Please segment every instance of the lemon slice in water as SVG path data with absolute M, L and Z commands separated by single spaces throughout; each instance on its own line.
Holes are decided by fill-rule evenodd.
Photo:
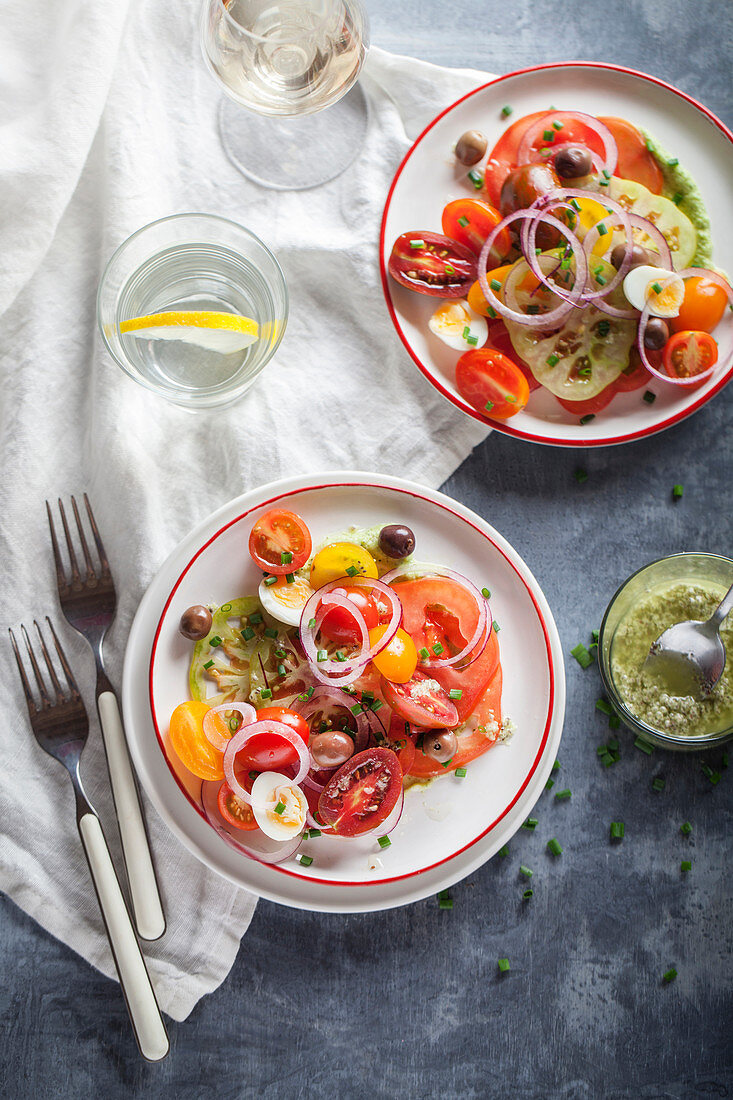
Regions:
M 120 332 L 145 339 L 175 340 L 195 345 L 204 349 L 227 354 L 243 350 L 259 338 L 259 326 L 255 320 L 237 314 L 213 311 L 168 311 L 130 319 L 120 324 Z

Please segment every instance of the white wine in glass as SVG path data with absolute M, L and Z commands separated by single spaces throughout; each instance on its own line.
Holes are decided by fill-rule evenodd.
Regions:
M 229 98 L 222 103 L 219 119 L 221 137 L 228 156 L 245 175 L 267 186 L 283 189 L 299 189 L 323 183 L 341 173 L 357 155 L 366 131 L 367 109 L 364 93 L 355 85 L 368 48 L 367 17 L 358 0 L 205 0 L 202 11 L 201 36 L 204 58 Z

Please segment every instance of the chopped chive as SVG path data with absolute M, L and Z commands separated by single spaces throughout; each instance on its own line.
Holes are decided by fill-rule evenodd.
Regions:
M 355 705 L 350 708 L 352 714 L 356 716 L 363 713 L 363 708 L 360 703 L 356 703 Z
M 487 308 L 487 310 L 488 316 L 495 319 L 497 317 L 497 313 L 490 304 Z
M 676 192 L 673 196 L 672 200 L 675 205 L 679 205 L 680 202 L 684 199 L 684 195 L 680 192 Z
M 613 765 L 616 761 L 616 757 L 612 754 L 606 751 L 600 757 L 602 763 L 605 767 L 609 767 Z
M 533 895 L 533 891 L 530 887 L 523 892 L 522 896 L 524 900 L 529 900 Z
M 686 836 L 692 832 L 692 828 L 691 824 L 687 821 L 685 821 L 680 828 L 681 833 Z
M 478 342 L 478 337 L 471 335 L 465 338 L 466 343 L 471 346 L 477 346 Z
M 713 785 L 717 785 L 721 777 L 720 773 L 714 770 L 707 764 L 703 763 L 701 766 L 702 771 Z
M 660 791 L 664 790 L 666 785 L 666 781 L 661 777 L 657 777 L 652 780 L 652 788 L 656 791 Z
M 371 705 L 371 710 L 374 712 L 378 711 L 383 705 L 382 700 L 375 700 Z
M 467 325 L 465 325 L 462 334 L 462 339 L 466 339 L 469 334 L 470 336 L 470 327 Z
M 425 241 L 421 239 L 411 239 L 409 243 L 410 243 L 410 248 L 414 250 L 425 249 Z
M 436 643 L 431 647 L 433 652 L 436 656 L 440 656 L 444 652 L 444 648 L 441 643 Z
M 542 136 L 544 141 L 549 142 L 554 140 L 555 135 L 554 131 L 550 129 L 551 130 L 544 130 Z
M 249 774 L 249 778 L 253 780 L 256 779 L 259 773 L 255 770 L 251 770 L 248 774 Z
M 209 645 L 213 648 L 219 647 L 222 643 L 222 638 L 215 634 L 209 641 Z
M 563 123 L 555 119 L 552 123 L 553 128 L 557 131 L 563 129 Z
M 243 630 L 240 632 L 244 640 L 248 641 L 255 637 L 255 632 L 249 625 Z
M 572 206 L 576 212 L 581 212 L 582 208 L 580 204 L 575 197 L 570 200 L 570 206 Z
M 467 769 L 464 767 L 459 767 L 455 769 L 455 776 L 459 778 L 464 778 L 467 773 Z
M 286 668 L 284 664 L 280 663 L 277 666 L 277 670 L 278 676 L 282 678 L 286 675 Z
M 426 661 L 430 659 L 430 653 L 426 647 L 421 647 L 421 649 L 417 652 L 421 660 Z
M 454 688 L 449 690 L 449 697 L 456 700 L 461 699 L 463 694 L 462 689 Z
M 283 551 L 281 554 L 281 564 L 284 565 L 291 564 L 293 560 L 293 556 L 292 552 L 288 551 Z
M 534 830 L 538 823 L 538 819 L 528 817 L 523 824 L 522 827 L 530 830 Z
M 599 639 L 599 630 L 595 629 L 594 628 L 591 632 L 591 636 L 594 643 L 597 643 Z
M 499 972 L 504 973 L 510 971 L 510 963 L 508 958 L 501 958 L 497 960 Z
M 445 271 L 446 273 L 451 275 L 455 274 L 456 269 L 450 264 L 446 262 L 445 267 Z
M 555 794 L 555 800 L 567 800 L 571 798 L 572 791 L 567 788 L 560 791 Z
M 619 743 L 617 739 L 610 739 L 608 742 L 608 749 L 611 751 L 618 751 L 619 747 Z
M 526 311 L 528 315 L 537 315 L 539 312 L 539 305 L 532 303 L 534 304 L 530 304 L 526 307 Z
M 662 292 L 662 285 L 658 282 L 654 282 L 652 285 L 652 289 L 654 293 L 658 295 Z
M 561 765 L 558 759 L 556 759 L 553 764 L 552 767 L 552 771 L 556 771 L 560 769 Z
M 483 595 L 485 599 L 489 599 L 491 598 L 491 594 L 490 590 L 486 587 L 481 588 L 481 594 Z
M 320 662 L 327 660 L 327 651 L 322 649 L 317 651 L 317 661 Z
M 579 423 L 583 425 L 590 422 L 595 419 L 595 414 L 588 414 L 580 418 Z
M 359 573 L 359 569 L 355 566 L 352 565 L 346 568 L 346 574 L 351 577 L 355 577 Z
M 502 858 L 504 858 L 509 855 L 509 850 L 507 844 L 498 850 L 497 855 Z
M 281 659 L 286 657 L 288 653 L 284 649 L 276 647 L 274 651 L 276 657 Z
M 264 635 L 275 640 L 278 636 L 278 630 L 273 627 L 267 627 L 264 631 Z
M 489 283 L 490 288 L 494 291 L 500 290 L 502 286 L 502 282 L 494 278 Z
M 677 484 L 673 486 L 672 493 L 673 498 L 678 499 L 682 498 L 684 489 L 682 484 Z
M 680 867 L 681 872 L 687 872 L 691 870 L 692 864 L 690 860 L 682 860 Z
M 607 187 L 609 184 L 609 179 L 602 179 L 598 180 L 599 186 Z
M 556 838 L 551 838 L 547 843 L 547 847 L 550 852 L 553 856 L 558 856 L 563 853 L 563 848 L 559 843 Z
M 343 650 L 337 650 L 334 656 L 336 661 L 341 662 L 346 662 L 346 656 Z
M 610 839 L 623 839 L 625 834 L 625 826 L 623 822 L 611 822 L 610 827 Z
M 272 698 L 272 690 L 268 688 L 264 688 L 260 690 L 260 695 L 262 699 L 267 699 Z
M 677 158 L 672 158 L 667 161 L 667 165 L 670 167 L 675 167 L 679 165 L 679 159 Z
M 532 870 L 524 865 L 520 865 L 519 870 L 520 874 L 527 878 L 531 878 L 533 874 Z
M 312 865 L 314 858 L 305 854 L 299 853 L 296 855 L 296 859 L 301 865 L 306 867 Z
M 559 361 L 559 357 L 553 353 L 548 356 L 546 360 L 547 366 L 554 367 Z
M 290 573 L 286 574 L 286 583 L 291 584 L 293 584 L 295 580 L 294 575 L 293 573 Z
M 374 699 L 374 693 L 370 690 L 363 690 L 361 698 L 362 702 L 371 703 Z
M 603 274 L 595 274 L 595 278 L 598 285 L 602 286 L 606 285 L 606 279 Z
M 499 632 L 501 628 L 499 623 L 494 619 L 492 623 L 492 627 L 495 633 Z
M 612 177 L 610 171 L 604 168 L 602 171 L 602 174 L 605 179 L 608 180 Z
M 576 481 L 580 484 L 584 483 L 588 478 L 588 472 L 582 468 L 576 469 L 574 474 Z
M 728 753 L 724 752 L 721 757 L 721 761 L 722 767 L 727 768 L 729 765 L 729 760 Z
M 677 977 L 677 970 L 674 968 L 671 968 L 663 974 L 663 980 L 666 984 L 672 981 Z
M 280 815 L 285 811 L 285 805 L 282 801 L 278 801 L 277 805 L 274 808 L 274 812 Z
M 204 669 L 208 669 L 214 665 L 214 663 L 213 659 L 205 663 L 203 666 Z
M 634 747 L 638 748 L 641 751 L 648 755 L 651 755 L 653 751 L 653 746 L 648 742 L 640 737 L 637 736 L 634 742 Z
M 485 405 L 485 411 L 489 412 L 493 409 L 494 405 L 495 404 L 491 401 L 487 401 Z
M 382 835 L 384 836 L 379 837 L 377 841 L 381 849 L 385 849 L 391 845 L 391 839 L 386 835 Z
M 470 179 L 475 189 L 478 190 L 483 186 L 483 178 L 480 172 L 474 170 L 468 171 L 468 179 Z
M 314 617 L 309 620 L 309 621 L 308 625 L 310 629 L 315 629 L 316 625 L 316 621 L 315 617 Z
M 600 698 L 596 700 L 596 709 L 600 711 L 604 714 L 608 716 L 612 715 L 614 713 L 612 708 L 608 702 L 605 698 Z
M 596 227 L 600 236 L 604 236 L 608 234 L 608 229 L 604 223 L 600 221 Z
M 321 830 L 317 828 L 310 828 L 308 832 L 308 837 L 312 839 L 315 838 L 320 837 L 322 834 Z
M 593 659 L 585 646 L 582 642 L 577 644 L 570 652 L 570 653 L 584 669 L 588 668 L 593 662 Z
M 277 576 L 270 576 L 265 578 L 263 582 L 266 587 L 271 587 L 277 583 Z
M 462 227 L 466 227 L 469 223 L 469 219 L 465 216 L 461 216 L 458 220 L 458 224 Z
M 220 611 L 224 613 L 227 613 L 231 612 L 232 608 L 232 604 L 231 603 L 227 603 L 221 606 Z
M 439 904 L 439 908 L 444 909 L 453 909 L 453 900 L 448 890 L 444 890 L 439 892 L 437 896 Z
M 554 787 L 554 780 L 550 778 L 548 778 L 545 785 L 545 789 L 549 791 L 550 790 Z
M 509 105 L 504 105 L 501 110 L 502 116 L 506 118 L 510 116 L 513 112 L 513 107 Z
M 600 337 L 606 337 L 610 330 L 610 322 L 607 320 L 600 320 L 597 325 L 597 332 Z
M 249 623 L 252 625 L 259 625 L 263 621 L 261 612 L 254 612 L 249 615 Z

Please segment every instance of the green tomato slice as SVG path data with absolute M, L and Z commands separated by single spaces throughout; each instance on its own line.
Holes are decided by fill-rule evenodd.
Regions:
M 638 321 L 613 318 L 591 305 L 572 310 L 560 328 L 550 333 L 509 320 L 505 321 L 514 349 L 531 370 L 537 381 L 557 397 L 570 401 L 579 401 L 593 398 L 615 380 L 629 364 L 629 354 L 637 335 Z M 546 287 L 534 293 L 521 285 L 526 281 L 530 289 L 535 281 L 525 260 L 519 260 L 505 282 L 505 296 L 512 295 L 511 306 L 527 312 L 528 305 L 536 304 L 538 313 L 549 312 L 560 304 L 560 299 Z M 603 259 L 591 257 L 591 278 L 595 287 L 599 287 L 597 275 L 608 283 L 615 273 L 615 269 Z M 544 253 L 539 259 L 543 272 L 547 274 L 558 267 L 558 252 Z M 623 309 L 629 309 L 620 284 L 607 298 L 609 303 Z M 558 269 L 558 278 L 568 274 L 568 288 L 572 287 L 572 263 L 565 273 Z
M 610 181 L 609 196 L 627 210 L 652 222 L 661 232 L 670 248 L 674 269 L 681 270 L 689 266 L 697 250 L 697 231 L 692 222 L 675 203 L 661 195 L 655 194 L 639 183 L 614 177 Z M 635 242 L 653 252 L 657 249 L 651 238 L 640 230 L 633 229 Z M 626 239 L 624 233 L 617 230 L 609 244 L 611 248 Z M 703 209 L 704 220 L 709 227 L 707 216 Z

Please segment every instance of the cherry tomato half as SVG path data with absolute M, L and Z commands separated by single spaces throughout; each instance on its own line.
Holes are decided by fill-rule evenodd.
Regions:
M 359 631 L 353 618 L 345 608 L 335 607 L 323 617 L 320 629 L 322 634 L 333 642 L 339 644 L 356 643 L 359 639 Z M 333 593 L 347 598 L 362 613 L 369 631 L 379 624 L 379 612 L 375 600 L 366 589 L 360 587 L 346 586 L 347 587 L 332 589 Z
M 258 567 L 273 574 L 281 575 L 292 572 L 304 565 L 310 555 L 312 543 L 310 532 L 304 521 L 295 513 L 280 509 L 273 509 L 261 516 L 253 526 L 249 539 L 249 552 Z
M 685 331 L 701 331 L 711 333 L 723 317 L 728 298 L 724 290 L 711 280 L 701 277 L 692 277 L 685 280 L 683 302 L 677 317 L 671 319 L 670 326 L 674 332 Z
M 279 771 L 286 767 L 297 763 L 299 759 L 297 751 L 291 743 L 276 733 L 265 732 L 254 735 L 236 755 L 237 764 L 244 770 L 271 771 Z M 307 745 L 310 734 L 309 725 L 299 713 L 282 706 L 273 706 L 260 709 L 257 715 L 257 721 L 274 721 L 281 722 L 291 728 Z
M 354 756 L 337 771 L 320 795 L 318 803 L 318 817 L 340 836 L 356 836 L 373 829 L 384 821 L 395 807 L 401 792 L 403 774 L 397 756 L 392 750 L 384 748 L 370 748 Z
M 460 198 L 447 204 L 442 213 L 442 231 L 449 237 L 470 249 L 478 255 L 481 251 L 484 243 L 502 219 L 498 211 L 484 200 L 476 198 Z M 492 254 L 499 258 L 506 256 L 510 253 L 512 246 L 511 234 L 506 228 L 498 236 L 492 249 Z
M 414 231 L 400 235 L 394 243 L 388 266 L 389 273 L 401 285 L 423 294 L 445 298 L 462 298 L 477 275 L 477 257 L 469 248 L 443 235 L 427 231 Z
M 186 768 L 199 778 L 207 780 L 220 780 L 224 778 L 223 763 L 223 753 L 214 747 L 203 732 L 203 719 L 210 707 L 203 701 L 186 701 L 177 706 L 170 719 L 169 736 L 172 747 Z
M 383 679 L 382 690 L 386 701 L 401 717 L 415 725 L 424 728 L 452 727 L 458 725 L 458 710 L 446 691 L 428 674 L 417 672 L 409 682 L 401 684 L 393 684 Z
M 685 330 L 674 334 L 665 344 L 663 360 L 664 368 L 671 377 L 690 378 L 702 373 L 716 363 L 718 358 L 718 346 L 713 337 L 706 332 Z
M 386 679 L 395 683 L 404 683 L 410 680 L 417 666 L 417 651 L 411 636 L 399 627 L 396 633 L 385 648 L 378 653 L 372 660 L 372 664 Z M 369 631 L 370 646 L 375 645 L 383 636 L 388 626 L 382 624 Z
M 240 799 L 229 786 L 226 780 L 221 785 L 217 798 L 219 811 L 224 819 L 233 827 L 244 830 L 252 830 L 258 828 L 251 805 Z M 239 781 L 249 792 L 253 781 L 248 777 L 238 776 Z
M 474 408 L 488 418 L 497 419 L 507 419 L 519 412 L 525 407 L 529 398 L 529 386 L 524 373 L 511 359 L 491 346 L 466 352 L 459 359 L 456 368 L 456 385 L 459 392 Z

